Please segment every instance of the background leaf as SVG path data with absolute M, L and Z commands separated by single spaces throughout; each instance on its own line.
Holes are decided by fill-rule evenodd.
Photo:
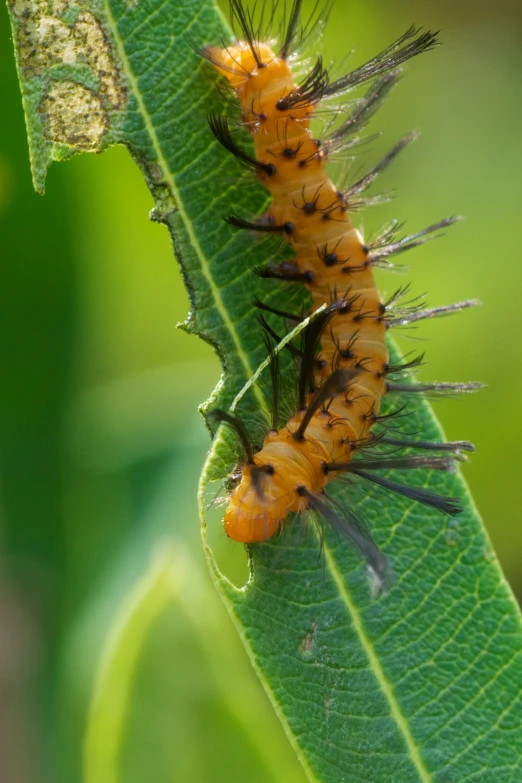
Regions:
M 148 78 L 142 77 L 143 85 L 149 84 L 156 88 L 156 83 L 166 87 L 164 93 L 162 92 L 156 96 L 151 96 L 151 100 L 152 104 L 160 104 L 162 96 L 174 94 L 168 91 L 172 85 L 169 81 L 169 56 L 171 51 L 168 47 L 163 51 L 164 58 L 158 58 L 157 62 L 152 63 L 152 73 L 148 73 Z M 155 113 L 159 116 L 166 117 L 169 130 L 173 128 L 179 132 L 176 141 L 169 137 L 167 146 L 174 146 L 178 151 L 178 157 L 182 165 L 187 159 L 187 148 L 180 149 L 179 144 L 185 140 L 192 141 L 193 135 L 187 129 L 189 124 L 186 116 L 187 123 L 174 125 L 170 118 L 171 116 L 170 109 L 174 112 L 178 109 L 183 109 L 183 104 L 181 98 L 170 104 L 169 111 Z M 140 127 L 139 116 L 133 116 L 132 102 L 131 104 L 130 117 L 128 129 L 134 133 L 133 141 L 145 142 L 142 144 L 135 144 L 135 149 L 140 156 L 143 152 L 144 157 L 140 159 L 149 176 L 149 181 L 154 181 L 155 175 L 157 180 L 158 171 L 153 168 L 152 171 L 148 168 L 150 159 L 147 154 L 151 152 L 151 146 L 145 132 L 140 132 Z M 232 313 L 232 322 L 237 318 L 241 318 L 242 313 L 240 309 L 236 309 L 236 303 L 238 298 L 237 293 L 243 287 L 240 285 L 234 288 L 235 278 L 238 268 L 233 264 L 234 254 L 226 252 L 221 259 L 219 269 L 224 270 L 225 268 L 224 261 L 230 262 L 230 269 L 231 273 L 229 276 L 225 275 L 224 284 L 225 291 L 230 293 L 230 301 L 234 302 L 234 308 L 229 308 Z M 71 149 L 68 145 L 64 145 L 55 138 L 49 146 L 49 140 L 45 138 L 45 155 L 42 153 L 38 159 L 40 168 L 40 176 L 42 168 L 46 163 L 50 154 L 59 157 L 70 153 Z M 161 36 L 161 31 L 167 29 L 172 19 L 168 14 L 169 8 L 164 8 L 165 14 L 160 14 L 159 20 L 156 15 L 156 24 L 150 25 L 145 25 L 146 35 Z M 240 378 L 249 373 L 252 368 L 256 366 L 257 358 L 256 356 L 245 371 L 245 363 L 241 361 L 236 362 L 234 358 L 232 369 L 232 385 L 228 388 L 232 389 L 240 384 Z M 157 198 L 160 204 L 160 216 L 169 211 L 171 207 L 170 194 L 165 199 L 164 192 L 162 197 L 162 182 L 159 176 L 160 183 L 156 181 L 154 185 Z M 122 6 L 116 9 L 114 18 L 119 22 L 119 27 L 124 29 L 125 34 L 133 27 L 128 18 L 132 15 L 127 13 L 128 9 Z M 252 248 L 249 241 L 234 237 L 233 243 L 232 247 L 237 248 L 236 252 L 241 252 L 241 243 L 244 241 L 245 250 L 248 251 L 247 258 L 248 263 L 254 263 L 256 254 Z M 248 321 L 248 315 L 246 312 L 244 322 L 239 321 L 242 335 L 244 330 L 244 343 L 245 349 L 248 354 L 252 346 L 248 341 L 249 330 L 251 330 L 252 323 Z M 240 197 L 248 201 L 248 207 L 254 211 L 260 208 L 262 196 L 253 196 L 251 192 L 247 194 L 245 193 Z M 222 214 L 230 209 L 229 203 L 230 195 L 230 191 L 227 191 L 223 203 L 212 219 L 217 228 L 219 224 L 219 218 Z M 197 292 L 201 294 L 204 301 L 204 296 L 209 294 L 208 278 L 207 280 L 203 274 L 199 280 L 196 274 L 195 278 L 198 282 Z M 116 118 L 113 119 L 111 114 L 112 110 L 110 106 L 105 110 L 111 118 L 111 122 L 110 127 L 103 138 L 103 143 L 109 139 L 111 133 L 117 134 L 118 128 Z M 205 190 L 195 188 L 199 201 L 197 210 L 198 214 L 208 206 L 207 201 L 207 194 Z M 198 126 L 203 134 L 205 126 L 204 116 L 198 117 L 193 113 L 189 112 L 191 123 Z M 220 153 L 212 151 L 212 155 L 208 158 L 203 159 L 204 164 L 200 169 L 203 175 L 208 171 L 208 160 L 216 161 L 219 157 Z M 143 61 L 147 59 L 146 46 L 145 49 L 137 55 L 134 51 L 131 60 L 138 61 L 138 65 L 143 65 Z M 223 159 L 223 176 L 226 184 L 226 178 L 230 175 L 230 161 Z M 180 225 L 183 223 L 183 219 L 190 222 L 194 214 L 186 210 L 184 214 L 181 218 Z M 89 84 L 84 72 L 76 73 L 76 78 L 83 79 L 83 84 L 89 88 Z M 28 96 L 33 98 L 33 106 L 40 105 L 34 96 L 38 96 L 42 94 L 36 91 Z M 209 318 L 210 327 L 212 331 L 216 327 L 215 334 L 219 326 L 217 318 L 214 324 Z M 202 148 L 196 145 L 192 149 L 196 158 Z M 226 242 L 230 239 L 230 234 L 225 234 L 220 238 L 220 242 Z M 151 10 L 150 6 L 145 6 L 144 11 L 144 16 L 147 16 Z M 195 259 L 193 265 L 195 271 L 201 259 Z M 203 227 L 203 222 L 198 225 L 198 239 Z M 157 152 L 153 149 L 150 157 L 154 160 Z M 175 222 L 175 216 L 169 216 L 169 221 L 171 224 Z M 74 81 L 68 72 L 66 81 Z M 164 159 L 169 161 L 172 157 L 170 152 Z M 211 26 L 207 26 L 207 31 L 210 39 Z M 43 78 L 38 74 L 30 78 L 39 79 Z M 180 39 L 175 37 L 170 42 L 174 43 Z M 183 73 L 183 79 L 188 75 L 186 69 Z M 197 87 L 193 88 L 192 93 L 197 94 Z M 209 85 L 210 95 L 215 95 Z M 257 343 L 257 331 L 253 340 Z M 125 122 L 129 119 L 125 111 Z M 102 12 L 100 12 L 100 19 L 104 19 Z M 223 335 L 227 332 L 224 327 L 222 330 Z M 222 191 L 226 191 L 227 185 L 225 184 Z M 94 83 L 90 88 L 96 90 Z M 36 143 L 33 141 L 33 148 L 36 148 Z M 107 25 L 108 29 L 112 29 L 111 25 Z M 43 79 L 39 87 L 43 87 Z M 122 121 L 121 115 L 117 121 Z M 413 187 L 413 180 L 409 187 Z M 251 277 L 247 278 L 250 284 Z M 180 78 L 178 86 L 182 83 Z M 232 353 L 230 350 L 229 354 L 232 358 Z M 227 300 L 224 305 L 229 305 Z M 210 217 L 208 223 L 212 223 Z M 124 23 L 126 16 L 127 18 L 126 23 Z M 86 67 L 91 67 L 88 63 Z M 227 250 L 231 248 L 229 244 Z M 142 67 L 142 71 L 146 70 Z M 122 75 L 122 79 L 126 78 Z M 260 201 L 256 201 L 259 197 Z M 178 192 L 181 193 L 182 189 Z
M 179 539 L 165 539 L 159 544 L 142 578 L 128 594 L 113 628 L 100 665 L 85 743 L 85 782 L 114 783 L 118 780 L 141 781 L 148 775 L 158 783 L 176 778 L 188 781 L 210 780 L 217 769 L 228 769 L 231 780 L 276 780 L 302 781 L 302 771 L 280 732 L 276 719 L 267 710 L 266 697 L 251 679 L 249 667 L 232 626 L 223 631 L 220 626 L 219 600 L 211 584 L 201 578 L 197 565 Z M 186 662 L 181 668 L 172 664 L 180 657 Z M 154 712 L 159 712 L 163 719 L 150 722 Z M 222 672 L 234 671 L 233 683 Z M 265 739 L 264 744 L 257 741 L 260 732 Z M 171 731 L 173 720 L 177 731 Z

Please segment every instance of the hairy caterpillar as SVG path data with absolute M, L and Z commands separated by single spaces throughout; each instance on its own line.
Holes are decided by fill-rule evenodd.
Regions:
M 458 218 L 445 219 L 413 235 L 397 238 L 396 226 L 388 227 L 369 245 L 352 223 L 350 211 L 372 202 L 361 195 L 414 137 L 413 133 L 401 139 L 378 165 L 344 190 L 338 190 L 325 172 L 325 163 L 335 152 L 348 150 L 361 140 L 358 135 L 399 79 L 401 63 L 437 45 L 437 34 L 411 29 L 366 64 L 331 82 L 320 57 L 305 79 L 296 83 L 289 58 L 297 43 L 310 36 L 313 22 L 300 26 L 301 0 L 293 0 L 280 48 L 275 51 L 240 0 L 231 0 L 232 15 L 240 26 L 241 38 L 231 46 L 207 47 L 202 53 L 228 82 L 240 105 L 242 122 L 254 141 L 254 157 L 237 144 L 225 117 L 208 118 L 215 137 L 263 182 L 273 199 L 265 217 L 254 222 L 233 214 L 225 219 L 236 227 L 285 237 L 294 251 L 293 259 L 269 264 L 259 272 L 262 276 L 305 285 L 311 296 L 313 310 L 329 305 L 307 329 L 300 356 L 298 412 L 280 429 L 276 417 L 261 449 L 254 454 L 241 421 L 220 410 L 213 414 L 236 429 L 248 454 L 225 514 L 224 525 L 229 537 L 249 544 L 271 538 L 290 513 L 312 508 L 338 528 L 348 533 L 380 580 L 385 576 L 385 560 L 350 509 L 341 509 L 323 491 L 329 480 L 347 472 L 453 515 L 460 511 L 460 502 L 381 477 L 373 472 L 388 468 L 409 469 L 450 469 L 462 450 L 473 450 L 468 442 L 436 444 L 391 437 L 379 412 L 384 394 L 428 392 L 443 393 L 474 391 L 480 384 L 408 384 L 397 379 L 401 372 L 417 365 L 421 359 L 392 367 L 385 338 L 387 328 L 454 312 L 477 304 L 474 300 L 427 310 L 418 305 L 399 306 L 406 289 L 401 289 L 384 304 L 374 282 L 373 266 L 390 266 L 390 257 L 421 244 Z M 336 128 L 321 140 L 313 137 L 309 124 L 318 101 L 341 96 L 370 80 L 371 86 Z M 428 456 L 385 456 L 377 449 L 373 459 L 357 457 L 361 450 L 380 445 L 397 449 L 424 449 Z M 260 308 L 295 322 L 300 316 L 257 304 Z M 272 376 L 277 387 L 277 367 Z

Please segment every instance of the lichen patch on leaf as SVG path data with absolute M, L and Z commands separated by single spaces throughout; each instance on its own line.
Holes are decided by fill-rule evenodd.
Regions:
M 117 69 L 113 61 L 108 41 L 100 24 L 93 14 L 87 12 L 80 15 L 76 23 L 72 28 L 72 33 L 76 48 L 78 59 L 87 64 L 99 78 L 100 85 L 98 94 L 103 97 L 112 109 L 120 108 L 125 102 L 125 91 L 120 83 Z
M 87 88 L 77 83 L 64 81 L 55 83 L 40 104 L 39 113 L 42 117 L 46 135 L 51 141 L 87 151 L 95 151 L 100 149 L 102 139 L 107 129 L 107 114 L 99 97 Z
M 75 151 L 100 151 L 115 138 L 107 138 L 108 132 L 115 127 L 116 116 L 124 109 L 127 97 L 125 88 L 122 83 L 109 38 L 95 14 L 84 6 L 59 0 L 53 3 L 47 0 L 10 0 L 17 57 L 27 115 L 33 120 L 28 129 L 36 189 L 42 190 L 46 170 L 51 160 L 61 158 Z

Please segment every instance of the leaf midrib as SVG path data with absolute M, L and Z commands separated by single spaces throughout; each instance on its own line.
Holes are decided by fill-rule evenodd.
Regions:
M 350 615 L 353 627 L 357 634 L 374 676 L 389 706 L 391 714 L 404 739 L 410 759 L 419 775 L 420 780 L 424 783 L 432 783 L 433 780 L 425 765 L 418 747 L 411 733 L 407 720 L 401 710 L 391 685 L 386 676 L 373 646 L 365 631 L 363 622 L 360 614 L 352 600 L 343 578 L 337 566 L 329 546 L 325 540 L 323 544 L 323 551 L 326 563 L 330 571 L 340 597 Z

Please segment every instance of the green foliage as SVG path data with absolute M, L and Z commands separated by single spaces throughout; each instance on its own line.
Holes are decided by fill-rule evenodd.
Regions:
M 379 544 L 392 560 L 396 580 L 387 594 L 372 601 L 363 567 L 348 545 L 328 535 L 321 560 L 315 538 L 290 523 L 279 539 L 252 551 L 253 578 L 239 591 L 222 576 L 208 547 L 207 552 L 213 576 L 276 710 L 311 779 L 320 780 L 480 781 L 490 777 L 499 782 L 516 779 L 520 733 L 518 686 L 522 666 L 520 617 L 471 502 L 455 523 L 399 500 L 371 493 L 361 503 Z M 48 164 L 79 151 L 99 151 L 116 141 L 127 145 L 143 172 L 156 201 L 155 219 L 168 224 L 193 302 L 189 328 L 216 345 L 226 364 L 226 380 L 219 392 L 219 405 L 228 405 L 265 356 L 251 302 L 257 292 L 266 302 L 268 287 L 249 272 L 267 251 L 223 224 L 222 217 L 233 209 L 254 214 L 262 210 L 265 196 L 253 188 L 237 188 L 230 179 L 239 172 L 228 156 L 211 140 L 204 115 L 219 103 L 210 70 L 200 64 L 192 48 L 223 35 L 223 23 L 212 2 L 142 0 L 57 6 L 34 0 L 12 2 L 13 29 L 25 105 L 35 185 L 41 191 Z M 128 727 L 128 738 L 111 733 L 111 689 L 124 689 L 116 721 L 120 731 L 130 693 L 153 671 L 138 673 L 131 646 L 137 656 L 156 615 L 147 616 L 147 606 L 159 612 L 169 604 L 169 579 L 165 565 L 148 584 L 152 592 L 139 597 L 121 632 L 130 647 L 112 640 L 105 657 L 88 733 L 87 766 L 93 780 L 117 780 L 117 774 L 94 768 L 102 739 L 109 737 L 108 765 L 124 746 L 124 780 L 133 780 L 132 736 L 138 736 L 139 718 Z M 202 481 L 201 506 L 205 512 L 207 482 L 221 477 L 234 460 L 228 441 L 218 441 L 211 454 Z M 427 405 L 423 404 L 409 426 L 425 438 L 441 436 Z M 446 494 L 466 494 L 459 475 L 425 478 L 431 487 Z M 270 301 L 298 305 L 300 294 L 275 291 Z M 262 397 L 243 401 L 246 414 L 258 413 Z M 166 627 L 175 627 L 177 622 L 166 617 Z
M 218 596 L 212 586 L 198 570 L 198 563 L 178 540 L 175 544 L 164 542 L 160 544 L 143 576 L 128 592 L 108 637 L 98 674 L 89 718 L 84 750 L 85 783 L 140 783 L 148 778 L 158 783 L 179 779 L 191 783 L 215 779 L 215 769 L 227 770 L 227 778 L 238 783 L 247 779 L 260 783 L 283 779 L 289 783 L 302 783 L 302 769 L 288 747 L 276 721 L 267 710 L 264 695 L 251 679 L 249 662 L 243 656 L 232 626 L 223 632 Z M 226 672 L 234 674 L 232 682 Z

